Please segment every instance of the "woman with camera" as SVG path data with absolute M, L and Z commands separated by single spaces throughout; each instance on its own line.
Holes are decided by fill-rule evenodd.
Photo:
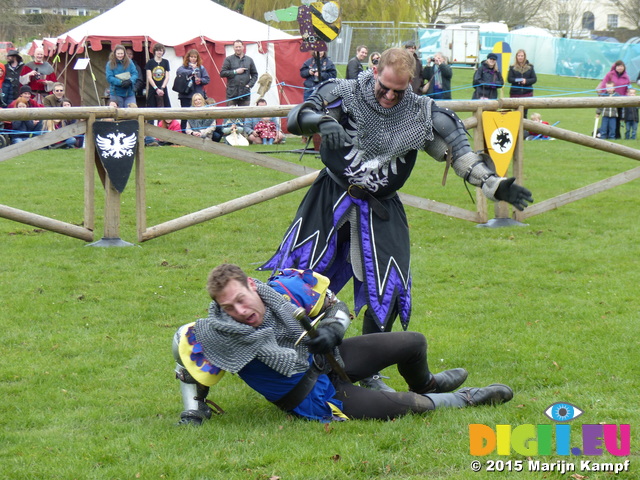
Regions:
M 446 58 L 442 53 L 438 52 L 432 57 L 428 59 L 428 63 L 424 68 L 422 74 L 423 79 L 427 82 L 422 88 L 422 93 L 427 95 L 434 99 L 451 99 L 451 88 L 452 68 L 448 63 Z
M 303 84 L 305 88 L 304 97 L 305 102 L 319 84 L 329 79 L 337 77 L 337 71 L 335 65 L 327 56 L 325 51 L 319 52 L 312 52 L 312 56 L 304 62 L 303 66 L 300 69 L 300 75 L 304 80 Z
M 197 93 L 201 94 L 205 100 L 207 95 L 204 92 L 204 86 L 210 83 L 210 79 L 209 74 L 202 64 L 202 60 L 199 52 L 195 49 L 190 49 L 183 58 L 183 62 L 176 72 L 176 76 L 182 75 L 188 79 L 190 87 L 188 92 L 180 92 L 178 96 L 182 108 L 191 107 L 193 95 Z M 187 123 L 186 118 L 181 121 L 181 130 L 185 131 Z

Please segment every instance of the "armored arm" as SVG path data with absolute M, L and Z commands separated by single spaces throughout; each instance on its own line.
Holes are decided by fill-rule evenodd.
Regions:
M 317 328 L 317 335 L 308 340 L 308 348 L 311 353 L 320 353 L 324 354 L 332 352 L 335 347 L 341 344 L 345 333 L 351 321 L 348 308 L 345 304 L 337 299 L 330 290 L 327 290 L 327 300 L 331 303 L 324 311 L 324 315 Z
M 324 145 L 331 150 L 340 148 L 351 141 L 341 124 L 327 111 L 327 106 L 333 103 L 338 98 L 329 94 L 333 89 L 333 82 L 327 82 L 319 87 L 313 95 L 311 95 L 307 101 L 293 108 L 288 115 L 288 128 L 291 133 L 298 135 L 307 135 L 317 133 L 321 133 Z
M 338 299 L 331 290 L 327 290 L 326 302 L 328 302 L 328 306 L 324 311 L 324 316 L 320 323 L 320 326 L 326 326 L 333 325 L 336 330 L 340 332 L 341 339 L 344 335 L 351 322 L 351 318 L 349 310 L 346 304 Z
M 333 82 L 328 82 L 320 85 L 307 101 L 294 107 L 289 113 L 287 118 L 289 131 L 296 135 L 306 135 L 320 132 L 320 124 L 323 122 L 337 122 L 327 111 L 327 106 L 338 98 L 330 93 L 333 89 Z
M 485 196 L 491 200 L 501 200 L 509 202 L 516 208 L 521 210 L 527 206 L 527 202 L 533 202 L 531 192 L 525 188 L 514 183 L 514 179 L 498 176 L 488 155 L 475 153 L 471 148 L 466 135 L 466 131 L 461 121 L 453 111 L 433 105 L 432 110 L 432 115 L 434 135 L 434 141 L 429 143 L 426 147 L 426 151 L 437 160 L 443 161 L 448 150 L 453 157 L 452 166 L 456 174 L 471 184 L 481 188 Z

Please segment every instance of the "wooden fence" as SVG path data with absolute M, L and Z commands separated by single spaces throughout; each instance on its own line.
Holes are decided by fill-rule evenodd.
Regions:
M 49 146 L 73 136 L 85 135 L 84 208 L 83 226 L 79 226 L 0 204 L 0 217 L 60 233 L 89 242 L 94 241 L 95 213 L 95 168 L 99 174 L 105 193 L 104 235 L 101 242 L 105 245 L 131 245 L 120 240 L 120 194 L 111 184 L 96 151 L 92 132 L 93 123 L 98 120 L 137 120 L 139 124 L 139 140 L 135 161 L 136 214 L 137 240 L 143 242 L 265 201 L 309 186 L 319 174 L 318 170 L 265 155 L 153 126 L 148 121 L 161 119 L 228 118 L 286 116 L 291 106 L 266 107 L 213 107 L 185 109 L 90 107 L 14 109 L 0 109 L 0 120 L 5 121 L 33 119 L 77 119 L 76 123 L 0 150 L 0 168 L 3 161 Z M 151 227 L 147 226 L 146 209 L 145 157 L 144 136 L 152 136 L 162 141 L 184 146 L 269 168 L 293 175 L 294 179 Z M 481 117 L 483 111 L 536 109 L 583 108 L 640 106 L 640 97 L 534 98 L 508 98 L 495 100 L 449 101 L 446 106 L 457 112 L 472 112 L 472 116 L 463 121 L 468 130 L 475 129 L 473 149 L 482 150 L 484 146 Z M 640 150 L 559 128 L 523 119 L 513 158 L 513 174 L 522 184 L 524 152 L 523 130 L 552 137 L 640 161 Z M 522 212 L 516 211 L 510 215 L 510 207 L 502 201 L 495 204 L 495 220 L 512 218 L 520 221 L 639 178 L 640 166 L 625 172 L 553 198 L 537 202 Z M 406 205 L 481 224 L 486 223 L 489 217 L 486 199 L 477 188 L 475 212 L 470 210 L 412 195 L 400 193 L 401 200 Z

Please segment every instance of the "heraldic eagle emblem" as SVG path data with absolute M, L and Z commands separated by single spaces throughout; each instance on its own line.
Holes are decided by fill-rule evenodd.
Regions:
M 127 184 L 133 165 L 134 159 L 137 149 L 139 129 L 137 121 L 128 120 L 118 122 L 100 121 L 93 123 L 93 132 L 95 143 L 95 147 L 99 158 L 112 184 L 117 191 L 122 192 Z
M 126 133 L 118 132 L 116 133 L 109 133 L 104 137 L 100 135 L 96 135 L 96 144 L 102 157 L 112 157 L 117 159 L 132 155 L 137 142 L 137 136 L 135 132 L 127 136 Z

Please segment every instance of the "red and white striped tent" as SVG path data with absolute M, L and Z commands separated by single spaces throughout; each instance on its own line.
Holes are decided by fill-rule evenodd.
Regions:
M 254 59 L 259 75 L 269 72 L 273 79 L 272 87 L 264 97 L 270 105 L 296 104 L 302 101 L 302 80 L 299 75 L 300 68 L 309 55 L 299 51 L 301 39 L 226 8 L 210 0 L 186 0 L 179 2 L 172 0 L 125 0 L 117 6 L 58 37 L 43 39 L 42 43 L 49 61 L 55 64 L 59 77 L 66 85 L 66 93 L 75 106 L 104 105 L 104 93 L 107 86 L 105 68 L 109 53 L 116 44 L 133 47 L 136 62 L 144 70 L 145 63 L 152 54 L 151 49 L 157 41 L 166 47 L 165 57 L 171 64 L 172 79 L 186 52 L 193 47 L 199 51 L 212 81 L 204 91 L 218 103 L 225 100 L 226 79 L 220 77 L 219 73 L 226 56 L 233 54 L 233 42 L 238 39 L 244 42 L 247 55 Z M 89 58 L 89 66 L 83 70 L 76 70 L 80 58 Z M 170 92 L 172 106 L 179 107 L 177 94 Z M 252 105 L 257 98 L 257 84 L 252 91 Z

